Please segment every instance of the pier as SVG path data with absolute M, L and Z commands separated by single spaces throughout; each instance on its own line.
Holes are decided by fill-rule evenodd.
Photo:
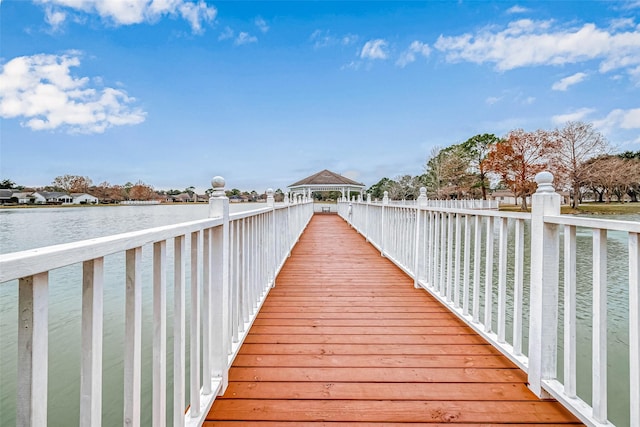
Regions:
M 229 372 L 229 386 L 224 394 L 216 399 L 206 419 L 205 426 L 256 425 L 262 426 L 311 425 L 371 425 L 377 423 L 412 425 L 432 423 L 552 424 L 577 424 L 578 420 L 557 402 L 539 400 L 526 386 L 526 374 L 426 292 L 414 288 L 412 279 L 386 258 L 336 215 L 315 215 L 277 278 Z
M 80 425 L 101 426 L 103 382 L 104 258 L 113 254 L 123 255 L 121 288 L 126 292 L 123 406 L 124 425 L 141 426 L 141 413 L 151 413 L 148 425 L 329 425 L 550 424 L 609 426 L 608 372 L 607 245 L 610 233 L 625 242 L 627 258 L 628 326 L 628 414 L 629 426 L 640 427 L 640 223 L 561 216 L 559 198 L 554 190 L 550 173 L 539 173 L 531 213 L 509 213 L 467 203 L 430 204 L 423 192 L 414 204 L 341 198 L 336 214 L 315 214 L 310 195 L 300 194 L 276 205 L 272 190 L 263 209 L 230 214 L 222 177 L 214 177 L 208 219 L 14 253 L 0 256 L 0 287 L 17 282 L 19 311 L 17 345 L 17 425 L 47 426 L 49 272 L 64 266 L 82 266 L 77 281 L 82 298 Z M 579 393 L 577 327 L 578 321 L 576 247 L 586 241 L 590 249 L 592 291 L 588 296 L 592 326 L 590 330 L 591 358 L 589 399 Z M 143 306 L 152 311 L 151 377 L 142 370 Z M 143 293 L 144 277 L 149 277 L 151 292 Z M 152 254 L 149 265 L 142 260 L 143 250 Z M 151 396 L 148 408 L 141 396 Z

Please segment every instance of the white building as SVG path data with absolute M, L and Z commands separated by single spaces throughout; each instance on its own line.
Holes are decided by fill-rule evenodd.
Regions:
M 98 198 L 87 193 L 71 193 L 71 195 L 73 199 L 73 204 L 98 204 L 99 202 Z

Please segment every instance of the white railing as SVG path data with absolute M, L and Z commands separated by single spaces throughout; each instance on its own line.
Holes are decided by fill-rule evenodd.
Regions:
M 48 338 L 49 272 L 60 267 L 82 264 L 82 273 L 78 280 L 82 285 L 82 316 L 80 402 L 80 426 L 100 426 L 102 417 L 103 364 L 104 274 L 104 259 L 108 254 L 124 253 L 123 285 L 126 290 L 124 364 L 124 424 L 130 426 L 141 425 L 141 388 L 142 306 L 152 307 L 152 426 L 201 425 L 216 396 L 223 393 L 227 384 L 227 372 L 255 317 L 285 260 L 313 214 L 313 203 L 303 203 L 274 206 L 273 191 L 269 190 L 267 208 L 230 215 L 222 177 L 216 177 L 212 182 L 215 192 L 209 203 L 210 218 L 196 221 L 15 253 L 0 256 L 0 285 L 18 279 L 18 372 L 16 425 L 47 426 Z M 167 349 L 167 284 L 173 285 L 173 349 Z M 143 269 L 151 269 L 152 296 L 143 302 Z M 142 260 L 143 251 L 152 250 L 151 266 L 145 266 Z M 168 395 L 173 396 L 170 405 L 174 419 L 166 420 Z M 173 374 L 173 390 L 167 390 L 167 371 Z M 173 368 L 167 366 L 167 356 L 173 354 Z M 188 367 L 191 376 L 185 378 Z
M 499 209 L 499 200 L 486 200 L 464 199 L 457 200 L 449 199 L 437 200 L 439 199 L 429 199 L 427 200 L 421 200 L 422 206 L 425 207 L 448 208 L 469 209 Z M 389 205 L 406 205 L 413 206 L 417 204 L 419 200 L 389 200 Z
M 541 398 L 552 397 L 561 402 L 586 424 L 596 426 L 613 425 L 607 417 L 607 234 L 616 233 L 626 241 L 628 260 L 628 291 L 629 295 L 628 326 L 629 417 L 628 425 L 640 427 L 640 291 L 639 254 L 640 222 L 592 219 L 560 215 L 560 198 L 551 185 L 553 178 L 548 172 L 537 175 L 538 191 L 532 196 L 532 214 L 428 206 L 424 190 L 415 206 L 391 205 L 386 196 L 382 204 L 339 202 L 338 213 L 379 250 L 414 279 L 415 285 L 426 289 L 527 373 L 531 390 Z M 593 315 L 592 350 L 592 386 L 586 396 L 579 396 L 576 390 L 577 371 L 576 326 L 580 310 L 582 318 Z M 593 308 L 591 313 L 584 313 L 586 307 L 578 307 L 576 301 L 576 249 L 593 257 L 585 263 L 593 265 L 593 289 L 586 305 Z M 592 235 L 592 243 L 583 239 L 577 249 L 576 229 Z M 561 290 L 565 301 L 558 299 Z M 627 359 L 621 356 L 620 360 L 623 364 Z

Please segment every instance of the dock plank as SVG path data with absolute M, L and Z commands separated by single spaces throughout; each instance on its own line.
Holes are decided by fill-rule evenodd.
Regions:
M 413 288 L 413 281 L 388 260 L 336 215 L 316 215 L 287 260 L 241 348 L 229 373 L 229 388 L 214 402 L 204 425 L 209 427 L 238 425 L 261 427 L 284 426 L 358 426 L 435 426 L 454 423 L 459 426 L 508 424 L 512 426 L 557 425 L 580 425 L 577 419 L 556 401 L 539 401 L 527 388 L 525 374 L 426 292 Z

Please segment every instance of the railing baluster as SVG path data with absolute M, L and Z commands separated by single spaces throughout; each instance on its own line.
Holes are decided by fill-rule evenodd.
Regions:
M 519 357 L 522 353 L 522 336 L 523 310 L 524 254 L 524 220 L 520 219 L 516 219 L 515 228 L 515 243 L 514 247 L 515 251 L 514 268 L 514 287 L 513 320 L 513 342 L 514 354 Z
M 141 265 L 142 247 L 126 250 L 126 291 L 125 314 L 125 347 L 124 370 L 124 426 L 140 426 L 141 354 L 141 322 L 142 300 Z
M 452 301 L 452 286 L 453 264 L 453 241 L 454 243 L 453 235 L 454 227 L 453 218 L 453 214 L 449 213 L 447 215 L 447 258 L 446 289 L 446 293 L 447 301 L 450 302 Z
M 461 215 L 456 213 L 455 230 L 455 264 L 454 287 L 454 304 L 456 308 L 460 308 L 460 274 L 461 254 L 462 250 L 461 243 Z
M 212 359 L 211 361 L 212 347 L 212 307 L 213 299 L 212 282 L 212 273 L 211 268 L 212 256 L 211 245 L 212 241 L 211 236 L 212 229 L 203 229 L 202 262 L 202 272 L 203 270 L 202 285 L 201 316 L 201 326 L 202 352 L 201 350 L 202 363 L 203 395 L 211 395 Z M 219 347 L 222 343 L 218 341 L 214 344 Z
M 630 418 L 632 427 L 636 427 L 640 426 L 640 233 L 629 233 L 629 312 L 629 322 L 630 320 L 629 335 L 630 343 L 629 348 L 630 370 Z
M 594 418 L 598 421 L 607 422 L 607 279 L 606 275 L 607 265 L 607 235 L 605 229 L 593 229 L 593 342 L 593 372 L 592 389 L 593 397 L 592 401 Z
M 166 426 L 166 380 L 166 241 L 164 241 L 154 243 L 153 248 L 153 343 L 152 404 L 152 420 L 154 426 Z
M 174 238 L 174 288 L 173 355 L 173 426 L 184 426 L 185 390 L 185 368 L 186 346 L 185 340 L 186 330 L 185 307 L 185 240 L 185 236 L 178 236 Z
M 100 426 L 102 415 L 102 359 L 103 337 L 103 299 L 104 277 L 104 260 L 102 257 L 83 262 L 82 320 L 81 376 L 80 391 L 80 426 Z
M 242 271 L 242 311 L 243 315 L 242 319 L 243 323 L 243 333 L 245 330 L 246 325 L 250 319 L 250 306 L 251 302 L 250 283 L 251 279 L 249 267 L 251 256 L 249 248 L 249 235 L 250 233 L 248 219 L 243 217 L 242 222 L 242 251 L 241 249 L 242 257 L 241 261 Z
M 19 279 L 18 304 L 18 365 L 16 426 L 47 426 L 48 352 L 48 272 Z
M 446 234 L 447 226 L 446 219 L 448 214 L 442 212 L 441 217 L 440 244 L 440 267 L 439 288 L 439 292 L 441 296 L 445 296 L 446 290 L 446 273 L 447 269 L 446 258 L 447 253 L 446 248 L 447 238 Z
M 435 218 L 433 240 L 433 249 L 434 247 L 433 256 L 433 287 L 434 291 L 439 292 L 439 285 L 441 270 L 441 266 L 439 265 L 440 253 L 440 220 L 441 214 L 438 212 L 434 212 Z
M 493 247 L 494 243 L 493 226 L 493 217 L 486 217 L 487 222 L 485 264 L 485 282 L 484 331 L 487 332 L 491 332 L 492 330 L 493 286 Z
M 435 288 L 435 282 L 436 260 L 434 243 L 435 233 L 435 215 L 433 211 L 429 211 L 429 232 L 428 249 L 427 260 L 429 272 L 428 275 L 428 286 L 433 289 Z
M 240 306 L 240 265 L 239 261 L 240 253 L 240 248 L 239 244 L 240 240 L 239 225 L 239 221 L 236 220 L 231 223 L 231 235 L 232 247 L 230 251 L 230 255 L 232 260 L 231 277 L 231 296 L 232 304 L 231 308 L 232 312 L 232 343 L 236 343 L 239 341 L 240 323 L 240 315 L 241 311 Z
M 166 426 L 167 384 L 167 270 L 167 244 L 165 240 L 153 244 L 153 383 L 152 387 L 153 393 L 152 416 L 153 426 Z
M 508 218 L 500 218 L 499 231 L 499 247 L 498 302 L 498 322 L 497 326 L 498 330 L 497 334 L 499 343 L 505 343 L 506 317 L 506 291 L 508 252 L 507 242 L 508 234 Z
M 568 397 L 572 398 L 576 396 L 576 322 L 577 324 L 576 312 L 576 227 L 568 225 L 564 227 L 564 390 Z
M 463 284 L 463 313 L 465 316 L 469 314 L 469 297 L 470 275 L 471 231 L 471 215 L 465 215 L 465 227 L 464 250 Z
M 481 260 L 481 234 L 482 236 L 481 223 L 482 219 L 479 215 L 475 215 L 475 225 L 474 229 L 475 233 L 474 244 L 474 266 L 473 289 L 473 297 L 472 316 L 475 323 L 479 322 L 480 300 L 480 282 Z
M 200 328 L 201 323 L 199 278 L 198 271 L 198 255 L 201 237 L 201 232 L 192 232 L 190 242 L 190 326 L 190 414 L 193 419 L 200 415 L 200 389 L 201 385 L 200 376 L 200 353 L 201 349 Z

